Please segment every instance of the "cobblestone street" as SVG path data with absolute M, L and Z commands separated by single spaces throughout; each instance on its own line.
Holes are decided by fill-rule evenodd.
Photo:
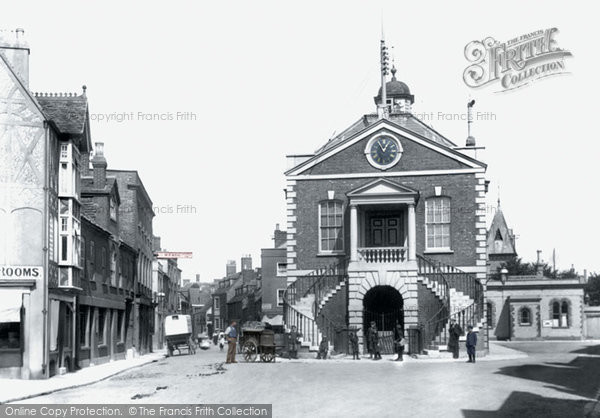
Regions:
M 432 361 L 408 359 L 402 364 L 385 359 L 379 362 L 346 360 L 278 360 L 275 364 L 253 363 L 223 364 L 225 353 L 213 347 L 207 351 L 200 351 L 194 356 L 184 355 L 168 358 L 128 371 L 96 384 L 26 400 L 22 403 L 272 403 L 274 416 L 282 417 L 297 416 L 345 417 L 349 416 L 408 417 L 552 416 L 561 417 L 579 417 L 594 408 L 600 384 L 597 378 L 600 368 L 600 345 L 580 342 L 529 342 L 525 343 L 501 343 L 507 347 L 528 352 L 528 357 L 510 360 L 483 360 L 475 364 L 449 360 Z

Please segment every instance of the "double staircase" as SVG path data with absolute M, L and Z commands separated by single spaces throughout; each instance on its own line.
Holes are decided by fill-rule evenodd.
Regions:
M 299 277 L 296 281 L 290 284 L 286 290 L 284 298 L 284 321 L 288 331 L 294 325 L 301 334 L 301 346 L 308 348 L 308 351 L 317 351 L 320 343 L 324 336 L 328 338 L 330 349 L 333 348 L 333 344 L 337 331 L 344 328 L 347 324 L 335 322 L 323 312 L 323 308 L 332 297 L 347 286 L 347 275 L 346 268 L 347 264 L 345 260 L 337 264 L 316 270 L 307 275 Z
M 438 304 L 430 308 L 428 319 L 420 323 L 417 334 L 419 339 L 418 352 L 433 355 L 447 350 L 449 335 L 448 329 L 451 320 L 455 320 L 465 332 L 469 325 L 473 325 L 476 332 L 484 323 L 484 287 L 473 275 L 447 265 L 418 256 L 418 280 L 434 294 Z M 347 261 L 343 260 L 339 263 L 328 267 L 316 270 L 307 275 L 299 277 L 286 288 L 284 299 L 284 321 L 288 331 L 294 325 L 301 334 L 301 345 L 307 351 L 318 351 L 318 347 L 323 337 L 327 337 L 331 350 L 337 332 L 348 325 L 334 321 L 326 315 L 323 308 L 339 291 L 344 291 L 347 284 Z
M 440 301 L 440 309 L 421 326 L 423 353 L 435 357 L 448 350 L 450 320 L 454 320 L 466 334 L 460 337 L 460 341 L 465 341 L 468 326 L 473 326 L 474 331 L 478 332 L 483 328 L 485 320 L 484 315 L 484 288 L 480 281 L 473 275 L 462 271 L 452 266 L 430 260 L 418 256 L 419 276 L 425 284 L 429 282 L 436 282 L 433 290 Z

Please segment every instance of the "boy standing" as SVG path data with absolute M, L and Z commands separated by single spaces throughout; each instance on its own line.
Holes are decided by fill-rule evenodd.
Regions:
M 466 347 L 469 358 L 470 359 L 466 362 L 475 363 L 475 357 L 477 341 L 477 333 L 473 331 L 473 326 L 469 325 L 468 327 L 468 331 L 466 341 Z

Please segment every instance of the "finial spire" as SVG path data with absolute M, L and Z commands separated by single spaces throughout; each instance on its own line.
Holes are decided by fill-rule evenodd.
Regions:
M 498 196 L 497 200 L 498 206 L 498 210 L 500 207 L 500 187 L 498 184 Z
M 381 39 L 380 53 L 381 73 L 381 87 L 382 91 L 381 98 L 381 102 L 379 105 L 381 109 L 380 117 L 386 117 L 387 109 L 387 102 L 386 81 L 386 77 L 389 72 L 389 57 L 388 50 L 385 44 L 385 40 Z
M 474 98 L 468 102 L 467 107 L 467 111 L 468 136 L 466 141 L 466 145 L 467 147 L 476 145 L 475 139 L 471 134 L 471 125 L 473 121 L 472 114 L 472 108 L 475 103 L 475 102 Z

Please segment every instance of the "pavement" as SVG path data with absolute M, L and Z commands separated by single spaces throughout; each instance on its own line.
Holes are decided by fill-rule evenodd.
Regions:
M 391 361 L 393 356 L 384 356 L 383 361 L 373 361 L 363 357 L 361 361 L 335 357 L 327 360 L 305 359 L 294 360 L 278 359 L 275 363 L 246 362 L 239 358 L 237 364 L 224 364 L 225 352 L 215 347 L 198 351 L 196 355 L 177 355 L 126 371 L 91 385 L 64 390 L 11 403 L 15 404 L 88 404 L 92 403 L 137 404 L 218 404 L 222 403 L 273 404 L 273 416 L 296 417 L 316 416 L 325 417 L 409 417 L 414 418 L 439 416 L 447 418 L 522 417 L 598 417 L 598 399 L 600 395 L 600 344 L 580 341 L 560 342 L 491 342 L 491 355 L 474 364 L 467 364 L 464 360 L 441 359 L 433 360 L 408 358 L 403 362 Z
M 125 371 L 156 362 L 166 357 L 166 351 L 162 350 L 131 359 L 114 361 L 81 369 L 77 372 L 58 375 L 48 379 L 38 380 L 0 379 L 0 404 L 19 401 L 50 394 L 59 391 L 81 387 L 102 381 Z M 521 351 L 503 346 L 491 340 L 490 345 L 490 353 L 478 360 L 484 362 L 525 358 L 527 354 Z M 430 363 L 434 362 L 441 363 L 464 362 L 464 358 L 457 359 L 447 358 L 437 358 L 417 359 L 405 354 L 404 363 Z M 324 361 L 314 358 L 295 359 L 291 360 L 278 357 L 275 362 L 282 363 L 319 363 Z M 339 355 L 328 359 L 327 363 L 353 361 L 351 356 Z M 382 361 L 390 361 L 394 359 L 395 355 L 384 355 Z M 362 357 L 364 361 L 369 362 L 368 358 Z
M 38 380 L 4 379 L 0 379 L 0 404 L 22 400 L 53 393 L 58 391 L 80 387 L 92 384 L 109 378 L 125 371 L 152 363 L 160 360 L 166 357 L 166 350 L 161 350 L 134 358 L 114 361 L 84 368 L 76 372 L 54 376 L 48 379 Z

